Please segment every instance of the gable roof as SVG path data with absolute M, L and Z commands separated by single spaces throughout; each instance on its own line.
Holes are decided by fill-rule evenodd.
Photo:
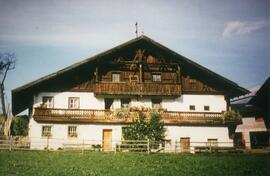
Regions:
M 75 71 L 81 67 L 88 64 L 88 65 L 92 63 L 97 62 L 101 59 L 109 55 L 117 52 L 129 46 L 141 43 L 145 43 L 150 46 L 158 49 L 171 56 L 175 60 L 173 61 L 182 64 L 187 65 L 193 68 L 193 70 L 208 76 L 217 81 L 226 87 L 230 92 L 230 97 L 239 96 L 244 94 L 249 93 L 249 91 L 239 86 L 235 83 L 220 75 L 215 73 L 208 69 L 177 53 L 155 41 L 144 35 L 136 38 L 115 47 L 106 51 L 89 58 L 58 71 L 48 75 L 12 90 L 12 110 L 13 114 L 17 114 L 21 112 L 31 106 L 33 102 L 33 94 L 39 91 L 42 84 L 51 80 L 60 77 L 69 72 Z

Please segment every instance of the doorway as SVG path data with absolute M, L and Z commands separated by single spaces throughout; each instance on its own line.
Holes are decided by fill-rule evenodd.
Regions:
M 103 132 L 103 151 L 112 151 L 112 130 L 110 129 L 104 129 Z
M 180 138 L 180 148 L 181 152 L 190 152 L 190 138 L 188 137 L 182 137 L 184 138 Z

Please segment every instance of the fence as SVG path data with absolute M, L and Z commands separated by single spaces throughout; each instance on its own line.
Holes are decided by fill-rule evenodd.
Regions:
M 69 151 L 74 150 L 83 152 L 86 151 L 97 151 L 104 152 L 108 151 L 115 152 L 133 152 L 156 153 L 179 153 L 183 152 L 188 153 L 213 152 L 243 152 L 244 147 L 238 147 L 234 146 L 233 142 L 220 142 L 214 141 L 210 142 L 184 141 L 161 141 L 139 140 L 125 140 L 109 141 L 95 140 L 71 139 L 43 138 L 31 138 L 31 142 L 28 137 L 10 137 L 5 139 L 0 137 L 0 149 L 17 150 L 58 150 Z

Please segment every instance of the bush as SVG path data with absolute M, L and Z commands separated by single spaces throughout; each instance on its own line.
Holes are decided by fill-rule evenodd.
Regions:
M 231 121 L 241 121 L 241 117 L 242 117 L 238 111 L 231 110 L 233 111 L 227 111 L 223 114 L 223 118 L 225 122 L 228 121 L 226 122 Z
M 123 129 L 123 136 L 125 140 L 145 140 L 149 139 L 155 141 L 160 141 L 164 140 L 165 134 L 164 124 L 165 123 L 161 122 L 161 118 L 159 112 L 155 111 L 151 111 L 153 112 L 150 112 L 150 117 L 151 117 L 149 121 L 146 120 L 146 116 L 145 113 L 141 112 L 138 113 L 138 118 L 131 124 Z
M 18 136 L 27 136 L 28 134 L 28 128 L 29 120 L 28 116 L 24 115 L 22 116 L 17 116 L 13 117 L 11 127 L 11 135 Z

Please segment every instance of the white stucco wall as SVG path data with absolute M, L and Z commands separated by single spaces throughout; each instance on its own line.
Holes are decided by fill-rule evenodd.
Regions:
M 208 139 L 217 139 L 218 142 L 223 143 L 224 143 L 224 146 L 232 146 L 232 142 L 234 141 L 229 138 L 228 128 L 226 127 L 210 127 L 190 126 L 166 126 L 166 139 L 173 141 L 180 141 L 181 136 L 182 137 L 189 137 L 190 139 L 191 145 L 200 145 L 200 142 L 207 142 Z
M 168 110 L 169 111 L 190 111 L 189 108 L 190 105 L 195 105 L 195 112 L 204 112 L 204 106 L 209 106 L 210 108 L 209 112 L 218 112 L 225 111 L 227 105 L 225 99 L 223 95 L 189 95 L 185 94 L 175 99 L 163 99 L 162 102 L 162 107 Z
M 54 107 L 57 108 L 68 108 L 68 98 L 71 97 L 79 97 L 80 105 L 80 109 L 104 109 L 105 105 L 104 104 L 104 99 L 100 98 L 96 98 L 93 93 L 81 92 L 42 92 L 35 96 L 34 97 L 34 107 L 35 107 L 39 106 L 42 102 L 42 97 L 45 96 L 53 96 L 54 98 Z
M 70 143 L 82 143 L 101 144 L 102 142 L 103 129 L 112 129 L 112 136 L 113 146 L 115 146 L 115 142 L 121 140 L 122 134 L 122 125 L 100 124 L 48 124 L 38 123 L 31 118 L 29 126 L 30 130 L 29 135 L 31 142 L 31 148 L 44 149 L 49 143 L 49 148 L 55 149 L 63 147 L 63 144 Z M 173 141 L 171 142 L 179 141 L 181 137 L 189 137 L 190 139 L 191 145 L 195 146 L 195 142 L 207 143 L 207 139 L 216 139 L 220 142 L 224 142 L 221 146 L 232 146 L 233 144 L 228 135 L 228 129 L 225 127 L 211 127 L 189 126 L 166 126 L 166 139 Z M 220 112 L 226 110 L 226 102 L 223 95 L 183 95 L 177 98 L 163 99 L 162 100 L 161 106 L 169 111 L 189 111 L 189 105 L 195 105 L 196 109 L 195 112 L 204 112 L 204 106 L 209 106 L 210 108 L 209 112 Z M 39 106 L 42 102 L 42 96 L 54 96 L 54 108 L 68 108 L 68 97 L 80 97 L 80 109 L 104 109 L 105 107 L 104 98 L 95 97 L 93 93 L 79 92 L 64 92 L 60 93 L 54 92 L 44 92 L 37 94 L 34 98 L 34 107 Z M 152 102 L 150 98 L 132 98 L 129 106 L 137 106 L 152 107 Z M 52 136 L 49 140 L 41 136 L 43 125 L 52 125 Z M 68 126 L 77 126 L 77 130 L 78 138 L 68 138 Z M 112 107 L 112 109 L 117 109 L 121 107 L 121 102 L 119 98 L 114 100 Z
M 210 108 L 209 112 L 221 112 L 226 110 L 227 105 L 225 99 L 223 95 L 189 95 L 185 94 L 177 98 L 162 98 L 161 106 L 169 111 L 190 111 L 189 108 L 190 105 L 195 105 L 195 112 L 204 112 L 204 106 L 209 106 Z M 42 96 L 54 96 L 54 108 L 68 108 L 68 97 L 80 97 L 80 109 L 104 109 L 105 107 L 104 98 L 95 97 L 93 93 L 79 92 L 64 92 L 60 93 L 52 92 L 42 92 L 34 97 L 34 107 L 36 107 L 42 103 Z M 142 106 L 152 108 L 152 100 L 149 98 L 132 98 L 129 106 Z M 111 109 L 116 109 L 121 108 L 121 102 L 119 98 L 115 98 Z
M 106 129 L 111 129 L 112 131 L 112 137 L 113 145 L 112 143 L 113 147 L 117 141 L 121 140 L 122 134 L 122 126 L 120 125 L 113 125 L 91 124 L 55 124 L 37 123 L 32 117 L 29 124 L 29 137 L 31 141 L 31 148 L 34 149 L 43 149 L 48 146 L 51 149 L 55 149 L 62 148 L 64 143 L 65 144 L 75 143 L 94 144 L 102 144 L 103 134 L 103 130 Z M 52 136 L 49 138 L 49 142 L 47 137 L 42 137 L 42 126 L 51 126 L 51 132 Z M 76 126 L 77 128 L 77 135 L 79 135 L 75 138 L 68 137 L 68 126 Z
M 50 124 L 38 123 L 31 118 L 29 126 L 29 137 L 31 141 L 31 149 L 43 149 L 48 146 L 50 149 L 54 149 L 63 148 L 63 144 L 74 144 L 78 143 L 91 144 L 102 144 L 103 134 L 104 129 L 112 129 L 112 145 L 114 150 L 116 144 L 119 143 L 122 138 L 122 127 L 125 125 L 116 125 L 94 124 Z M 190 147 L 198 146 L 205 146 L 207 142 L 207 139 L 215 139 L 219 142 L 219 146 L 233 146 L 233 140 L 229 139 L 227 127 L 209 127 L 187 126 L 165 126 L 166 132 L 166 139 L 171 141 L 170 148 L 167 148 L 168 151 L 173 151 L 175 147 L 175 143 L 179 149 L 180 142 L 180 138 L 189 137 L 191 142 Z M 47 125 L 52 126 L 52 135 L 49 139 L 49 141 L 46 137 L 42 137 L 42 125 Z M 77 138 L 72 138 L 68 137 L 68 126 L 77 126 Z

